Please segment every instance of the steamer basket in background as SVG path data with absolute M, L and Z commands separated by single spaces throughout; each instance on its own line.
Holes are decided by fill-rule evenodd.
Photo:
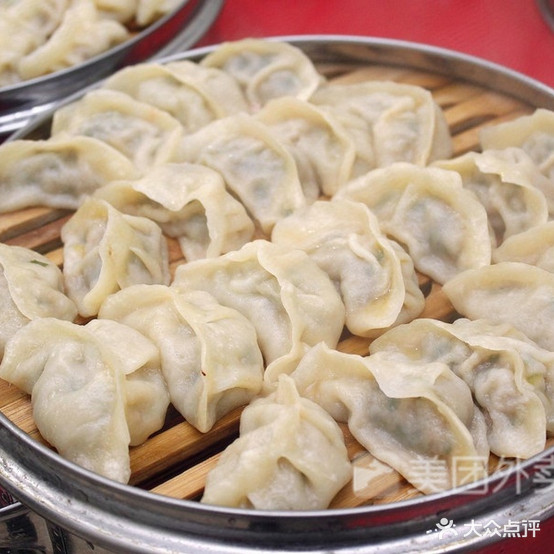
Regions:
M 0 483 L 20 501 L 0 509 L 0 545 L 65 553 L 96 552 L 218 554 L 299 552 L 348 554 L 422 552 L 450 552 L 495 548 L 502 535 L 471 532 L 493 522 L 497 526 L 526 522 L 528 535 L 541 533 L 531 522 L 545 524 L 554 514 L 554 448 L 550 445 L 543 453 L 492 474 L 489 478 L 447 492 L 424 496 L 398 496 L 396 501 L 329 508 L 325 511 L 279 512 L 220 508 L 163 494 L 176 479 L 194 477 L 209 458 L 236 432 L 236 422 L 227 426 L 230 434 L 201 449 L 190 449 L 194 453 L 151 475 L 139 487 L 117 484 L 74 465 L 36 441 L 4 415 L 0 413 Z M 486 123 L 540 107 L 554 109 L 554 91 L 545 85 L 494 64 L 446 50 L 399 41 L 343 36 L 275 37 L 294 44 L 306 52 L 326 76 L 333 79 L 358 71 L 367 76 L 423 84 L 430 88 L 444 110 L 453 135 L 455 151 L 459 153 L 476 147 L 477 130 Z M 47 137 L 51 116 L 50 111 L 8 139 Z M 203 48 L 162 58 L 162 62 L 184 59 L 199 60 L 213 48 Z M 56 220 L 37 221 L 33 236 L 46 224 L 49 231 L 45 250 L 55 243 Z M 186 445 L 176 445 L 174 454 L 177 459 Z M 14 226 L 9 237 L 17 237 L 22 231 Z M 149 453 L 147 444 L 141 451 L 143 456 Z M 157 455 L 152 446 L 152 460 Z M 429 299 L 434 294 L 430 286 Z
M 53 108 L 60 99 L 107 76 L 116 70 L 124 66 L 186 50 L 194 45 L 205 33 L 219 14 L 224 0 L 183 0 L 178 7 L 134 35 L 128 40 L 78 65 L 43 76 L 0 88 L 0 140 L 23 127 L 33 118 Z

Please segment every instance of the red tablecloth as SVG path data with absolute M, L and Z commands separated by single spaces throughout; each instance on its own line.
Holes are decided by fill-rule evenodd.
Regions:
M 310 34 L 338 34 L 399 39 L 446 48 L 481 58 L 507 67 L 554 87 L 554 33 L 542 17 L 537 3 L 533 0 L 227 0 L 219 17 L 199 45 L 207 45 L 244 38 Z M 541 522 L 541 528 L 535 538 L 504 540 L 486 549 L 488 553 L 514 553 L 522 549 L 528 554 L 541 554 L 552 550 L 551 545 L 554 540 L 554 518 L 546 522 Z
M 472 55 L 506 66 L 554 87 L 554 33 L 542 17 L 537 3 L 533 0 L 227 0 L 219 17 L 202 41 L 202 45 L 243 38 L 306 34 L 343 34 L 400 39 L 442 47 Z

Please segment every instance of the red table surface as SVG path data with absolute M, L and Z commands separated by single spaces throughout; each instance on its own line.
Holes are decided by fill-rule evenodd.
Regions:
M 537 3 L 533 0 L 226 0 L 220 15 L 198 45 L 208 45 L 251 37 L 266 37 L 315 34 L 319 35 L 334 34 L 396 39 L 441 47 L 471 55 L 512 69 L 554 88 L 554 33 L 542 17 Z M 524 548 L 527 554 L 551 552 L 554 539 L 554 519 L 541 523 L 540 531 L 531 539 L 515 538 L 490 545 L 483 551 L 510 554 Z
M 397 39 L 441 47 L 475 56 L 510 68 L 554 87 L 554 33 L 543 19 L 536 0 L 226 0 L 219 17 L 200 43 L 205 45 L 244 38 L 310 34 L 340 34 Z

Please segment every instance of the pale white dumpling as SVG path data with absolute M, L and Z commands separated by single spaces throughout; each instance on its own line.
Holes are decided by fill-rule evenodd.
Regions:
M 300 397 L 292 380 L 283 374 L 280 379 L 275 392 L 266 397 L 254 401 L 242 412 L 239 437 L 224 450 L 217 464 L 207 475 L 202 503 L 234 507 L 267 510 L 318 510 L 327 508 L 338 491 L 349 482 L 352 476 L 352 469 L 340 427 L 325 411 L 312 401 Z
M 330 114 L 310 103 L 293 97 L 282 97 L 269 102 L 256 115 L 287 148 L 295 159 L 303 189 L 307 197 L 314 200 L 322 194 L 331 196 L 351 178 L 355 159 L 354 143 L 339 123 Z
M 143 170 L 155 164 L 167 161 L 173 151 L 178 145 L 183 132 L 181 124 L 168 113 L 148 104 L 139 101 L 120 91 L 105 89 L 98 89 L 87 93 L 82 98 L 57 109 L 52 118 L 52 135 L 55 136 L 62 132 L 72 135 L 93 137 L 108 144 L 129 158 L 139 170 Z
M 283 356 L 296 354 L 303 344 L 313 345 L 323 340 L 332 347 L 336 346 L 344 326 L 345 309 L 338 292 L 327 274 L 303 251 L 280 246 L 264 240 L 255 240 L 244 245 L 241 249 L 213 259 L 199 260 L 180 265 L 176 268 L 173 286 L 185 291 L 204 290 L 211 293 L 221 303 L 239 311 L 253 323 L 256 330 L 261 351 L 267 364 Z
M 546 430 L 548 436 L 554 436 L 554 352 L 541 347 L 512 325 L 505 323 L 496 324 L 484 319 L 472 321 L 466 318 L 459 318 L 453 322 L 453 328 L 458 336 L 467 341 L 476 344 L 480 347 L 511 351 L 515 364 L 515 373 L 519 378 L 519 358 L 523 367 L 522 374 L 527 382 L 533 386 L 534 393 L 539 397 L 544 407 L 546 419 Z
M 405 251 L 381 232 L 377 219 L 363 203 L 348 200 L 336 199 L 332 201 L 318 201 L 278 222 L 272 231 L 272 242 L 290 248 L 301 248 L 332 278 L 346 307 L 346 326 L 355 335 L 372 336 L 393 325 L 414 319 L 423 310 L 425 302 L 411 260 Z
M 142 26 L 152 23 L 160 17 L 177 8 L 177 7 L 183 0 L 138 0 L 138 5 L 136 15 L 137 23 Z
M 135 14 L 137 8 L 138 0 L 93 0 L 94 3 L 101 17 L 105 18 L 114 19 L 120 22 L 125 23 L 131 21 Z
M 75 301 L 80 314 L 86 317 L 96 315 L 101 304 L 107 296 L 121 289 L 134 284 L 168 284 L 170 279 L 167 242 L 158 225 L 147 218 L 123 214 L 103 200 L 89 198 L 62 227 L 61 234 L 64 260 L 63 275 L 68 296 Z
M 469 152 L 457 158 L 435 162 L 434 166 L 455 171 L 461 175 L 464 187 L 474 192 L 487 211 L 489 222 L 495 237 L 497 244 L 501 244 L 506 238 L 547 221 L 549 214 L 545 196 L 534 184 L 544 178 L 523 150 L 515 148 L 503 150 L 487 150 L 481 153 Z
M 221 173 L 227 186 L 259 223 L 264 232 L 269 232 L 276 221 L 306 204 L 306 199 L 301 186 L 295 162 L 292 156 L 280 142 L 276 140 L 267 127 L 247 114 L 239 114 L 214 121 L 193 134 L 184 137 L 179 151 L 172 157 L 171 161 L 197 163 L 205 165 Z
M 128 181 L 114 181 L 96 191 L 94 196 L 105 200 L 121 212 L 146 217 L 158 223 L 166 234 L 177 239 L 183 253 L 188 261 L 206 257 L 214 257 L 226 252 L 237 249 L 253 238 L 254 225 L 242 204 L 235 199 L 226 189 L 224 181 L 219 173 L 205 166 L 186 163 L 157 165 L 146 172 L 142 178 Z
M 7 86 L 21 81 L 21 76 L 18 72 L 18 64 L 23 56 L 33 51 L 45 43 L 59 24 L 70 0 L 19 0 L 0 3 L 0 86 Z
M 44 140 L 17 140 L 0 144 L 0 194 L 2 198 L 0 213 L 40 205 L 58 208 L 77 209 L 84 199 L 96 189 L 112 180 L 137 178 L 139 173 L 130 160 L 115 149 L 97 139 L 83 136 L 71 137 L 63 134 Z
M 215 67 L 226 71 L 236 79 L 245 92 L 246 96 L 254 111 L 258 109 L 271 99 L 286 96 L 292 96 L 305 100 L 309 99 L 312 94 L 323 81 L 323 77 L 318 73 L 310 59 L 298 48 L 285 42 L 256 39 L 245 39 L 236 41 L 223 43 L 201 61 L 201 65 L 208 67 Z
M 525 263 L 539 267 L 548 271 L 554 274 L 554 221 L 550 221 L 533 227 L 525 231 L 510 237 L 499 247 L 493 253 L 493 260 L 495 263 L 512 261 Z
M 85 468 L 122 483 L 129 482 L 130 472 L 129 446 L 143 442 L 148 436 L 162 427 L 169 402 L 166 386 L 159 369 L 159 354 L 154 344 L 135 330 L 112 321 L 93 320 L 85 326 L 50 318 L 42 318 L 31 322 L 21 330 L 8 342 L 0 368 L 1 377 L 31 395 L 33 418 L 42 436 L 65 458 Z
M 389 465 L 424 493 L 432 493 L 469 483 L 486 475 L 486 466 L 489 454 L 484 417 L 474 405 L 469 387 L 443 363 L 411 363 L 378 353 L 369 357 L 343 353 L 319 344 L 308 351 L 291 375 L 301 395 L 314 401 L 325 409 L 337 422 L 346 422 L 351 433 L 373 456 Z
M 131 36 L 128 30 L 120 23 L 114 20 L 101 18 L 92 0 L 73 0 L 64 13 L 59 25 L 45 43 L 35 50 L 22 58 L 18 65 L 18 72 L 24 80 L 29 79 L 77 65 L 123 42 Z
M 444 284 L 443 290 L 458 313 L 470 319 L 488 319 L 495 323 L 509 323 L 518 329 L 545 349 L 554 351 L 554 279 L 554 274 L 540 268 L 521 262 L 503 262 L 463 272 Z
M 152 63 L 138 64 L 121 69 L 102 83 L 103 88 L 121 91 L 140 101 L 154 106 L 167 112 L 181 123 L 186 132 L 194 132 L 212 121 L 241 111 L 246 112 L 248 108 L 246 101 L 237 83 L 226 72 L 213 68 L 208 68 L 187 60 L 164 64 Z
M 542 108 L 537 108 L 532 115 L 525 115 L 510 121 L 485 127 L 480 132 L 480 142 L 483 149 L 502 149 L 513 146 L 519 147 L 526 151 L 540 169 L 551 181 L 551 190 L 554 189 L 554 111 Z
M 46 257 L 30 249 L 0 243 L 0 360 L 6 341 L 31 320 L 46 317 L 53 317 L 65 320 L 73 321 L 77 315 L 77 309 L 74 303 L 65 294 L 62 272 L 55 264 Z
M 554 412 L 554 391 L 550 390 L 554 373 L 554 355 L 508 332 L 506 336 L 502 336 L 500 330 L 493 332 L 493 326 L 481 320 L 474 321 L 460 320 L 454 324 L 423 318 L 389 331 L 374 341 L 370 347 L 371 354 L 377 352 L 399 355 L 407 360 L 425 363 L 444 362 L 470 387 L 476 402 L 485 415 L 488 429 L 487 438 L 492 452 L 502 457 L 528 458 L 542 451 L 545 446 L 547 427 L 553 432 Z
M 113 319 L 137 329 L 152 340 L 160 350 L 162 372 L 166 380 L 172 403 L 185 419 L 201 432 L 208 432 L 216 421 L 232 409 L 248 403 L 261 390 L 263 373 L 263 361 L 253 325 L 237 311 L 220 305 L 210 294 L 201 291 L 181 292 L 173 288 L 161 285 L 137 285 L 127 288 L 107 298 L 100 309 L 99 317 Z
M 464 189 L 460 175 L 453 171 L 430 167 L 421 167 L 413 164 L 398 162 L 387 167 L 376 169 L 352 181 L 337 193 L 336 198 L 344 198 L 364 202 L 378 218 L 381 228 L 386 234 L 405 246 L 413 261 L 415 268 L 442 284 L 462 271 L 490 264 L 492 247 L 486 211 L 473 192 Z
M 310 101 L 319 106 L 329 109 L 334 117 L 339 120 L 355 144 L 357 157 L 354 174 L 359 175 L 378 167 L 383 167 L 399 161 L 425 165 L 434 160 L 451 157 L 452 149 L 450 132 L 442 111 L 434 101 L 430 92 L 421 87 L 387 81 L 370 81 L 361 83 L 343 85 L 330 83 L 316 91 Z

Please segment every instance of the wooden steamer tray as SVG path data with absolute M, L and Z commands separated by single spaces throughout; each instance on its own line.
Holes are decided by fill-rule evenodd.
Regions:
M 434 98 L 444 111 L 453 139 L 454 156 L 478 149 L 478 133 L 482 127 L 513 119 L 532 112 L 539 103 L 529 102 L 460 78 L 421 69 L 348 60 L 317 64 L 318 69 L 333 83 L 350 83 L 371 80 L 388 80 L 421 86 L 431 91 Z M 171 407 L 163 429 L 148 439 L 145 443 L 130 450 L 132 474 L 130 484 L 143 490 L 178 499 L 198 500 L 202 493 L 206 473 L 216 463 L 221 451 L 237 436 L 241 409 L 237 409 L 223 417 L 207 434 L 201 434 L 190 425 Z M 63 262 L 60 229 L 72 213 L 64 210 L 43 208 L 31 208 L 16 212 L 0 215 L 0 242 L 31 248 L 44 254 L 60 266 Z M 334 499 L 331 508 L 349 508 L 367 505 L 387 504 L 423 496 L 394 471 L 386 468 L 360 493 L 350 482 Z M 4 381 L 0 380 L 0 409 L 10 420 L 36 440 L 45 444 L 33 422 L 29 397 Z M 420 285 L 426 296 L 425 308 L 421 316 L 449 321 L 457 317 L 439 285 L 420 274 Z M 342 425 L 351 459 L 360 467 L 372 461 L 371 456 L 352 438 L 345 425 Z M 341 351 L 367 355 L 370 340 L 354 336 L 344 336 L 337 348 Z M 181 253 L 175 240 L 168 239 L 172 272 L 182 260 Z M 499 459 L 491 455 L 490 468 L 491 474 L 499 469 Z M 554 439 L 548 439 L 547 448 L 554 446 Z M 36 126 L 34 135 L 44 133 Z

